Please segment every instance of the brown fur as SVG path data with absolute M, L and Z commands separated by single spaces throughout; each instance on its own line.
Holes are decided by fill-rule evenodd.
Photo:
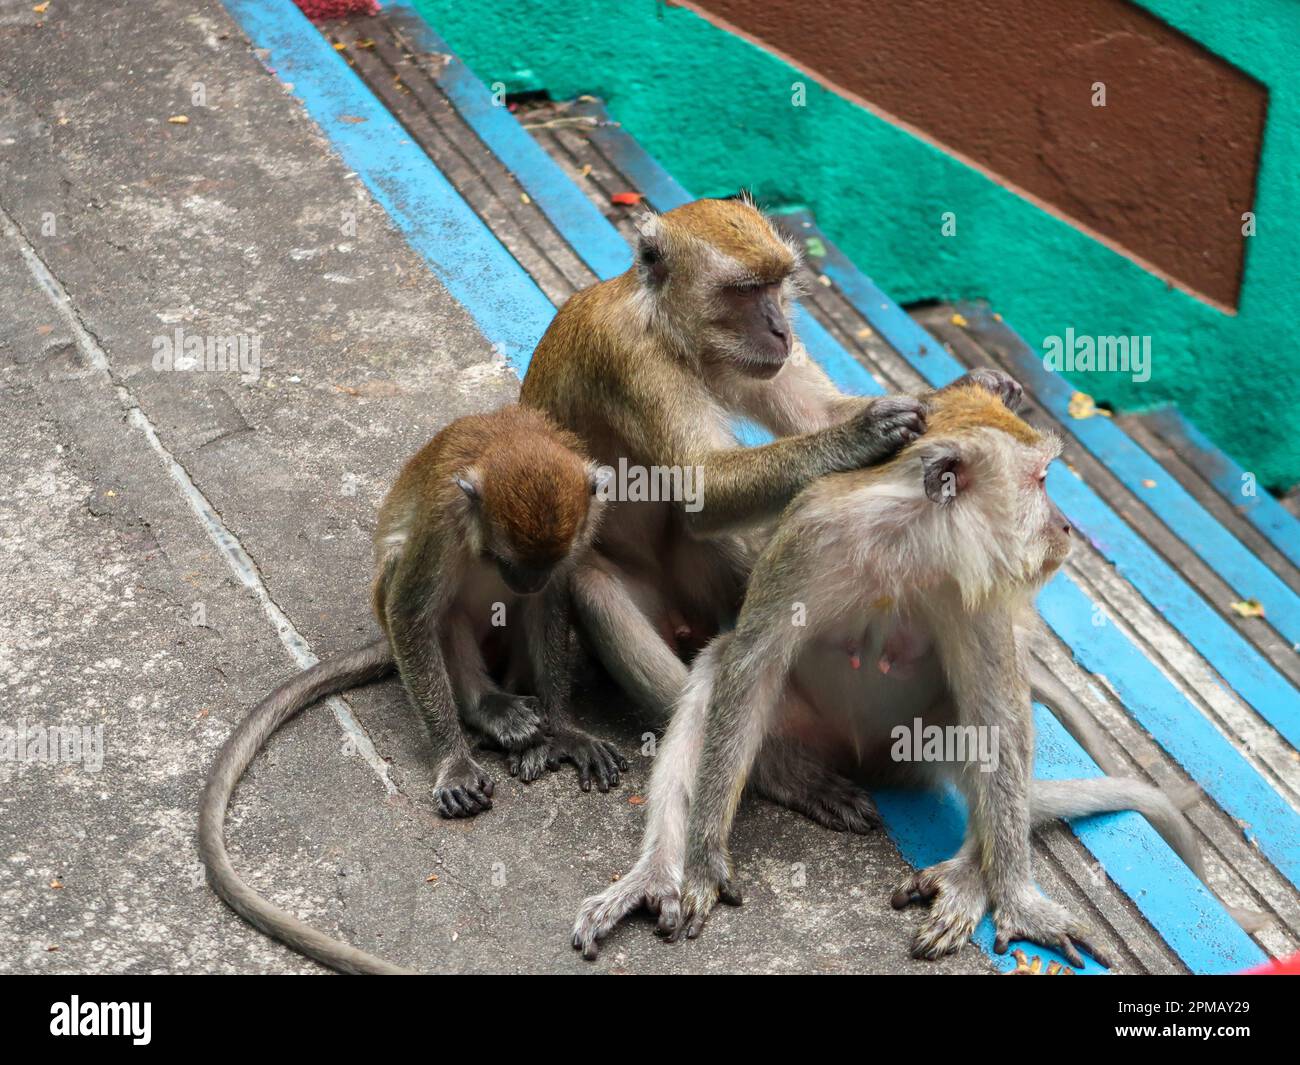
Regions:
M 927 401 L 928 413 L 927 437 L 953 436 L 973 429 L 993 428 L 1008 434 L 1022 444 L 1035 446 L 1042 442 L 1042 435 L 1008 409 L 1000 398 L 975 384 L 935 392 Z M 922 445 L 926 437 L 922 437 L 913 447 Z
M 749 271 L 757 281 L 778 282 L 790 274 L 796 264 L 794 253 L 779 237 L 768 220 L 746 200 L 723 200 L 705 199 L 682 205 L 664 214 L 660 220 L 670 239 L 694 238 L 706 242 L 722 253 L 734 259 Z

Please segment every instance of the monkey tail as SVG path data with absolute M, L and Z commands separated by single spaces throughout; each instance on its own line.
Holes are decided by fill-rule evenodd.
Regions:
M 1057 818 L 1070 818 L 1105 812 L 1132 810 L 1144 815 L 1198 878 L 1204 882 L 1205 872 L 1200 846 L 1190 825 L 1178 806 L 1163 792 L 1148 783 L 1126 778 L 1104 776 L 1092 778 L 1055 780 L 1033 779 L 1030 790 L 1030 822 L 1035 825 Z
M 268 902 L 239 876 L 229 858 L 224 841 L 224 822 L 231 795 L 254 758 L 279 727 L 304 708 L 322 698 L 379 679 L 389 671 L 394 661 L 387 639 L 383 638 L 316 665 L 276 687 L 239 725 L 220 750 L 211 770 L 199 805 L 199 850 L 214 891 L 239 915 L 266 934 L 333 969 L 348 973 L 403 974 L 410 972 L 328 936 Z

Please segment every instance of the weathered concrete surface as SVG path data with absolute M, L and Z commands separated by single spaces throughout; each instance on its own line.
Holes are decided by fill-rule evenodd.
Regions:
M 277 81 L 263 70 L 218 3 L 157 0 L 122 6 L 64 0 L 38 18 L 27 3 L 0 6 L 0 307 L 0 563 L 7 578 L 0 608 L 0 725 L 103 727 L 103 766 L 0 761 L 0 970 L 16 972 L 320 972 L 235 919 L 203 884 L 194 843 L 194 808 L 207 764 L 235 722 L 293 664 L 261 606 L 238 582 L 126 409 L 134 403 L 254 560 L 269 594 L 322 657 L 371 633 L 365 594 L 374 511 L 403 457 L 454 416 L 506 400 L 515 387 L 472 324 L 394 231 Z M 579 899 L 631 864 L 650 759 L 639 756 L 616 794 L 582 794 L 567 770 L 525 789 L 489 754 L 499 785 L 494 811 L 471 822 L 443 822 L 431 813 L 428 744 L 393 681 L 349 698 L 397 790 L 392 796 L 321 707 L 284 729 L 244 783 L 228 827 L 236 865 L 276 902 L 349 941 L 426 971 L 988 971 L 974 947 L 939 966 L 910 962 L 906 948 L 917 917 L 892 914 L 884 897 L 905 868 L 887 839 L 838 836 L 764 803 L 744 808 L 734 844 L 748 898 L 743 910 L 719 912 L 701 942 L 667 948 L 642 923 L 620 931 L 596 966 L 579 961 L 566 934 Z M 261 335 L 261 374 L 153 370 L 154 337 L 186 333 Z M 610 691 L 591 697 L 588 720 L 635 752 L 640 730 Z M 31 248 L 72 297 L 72 322 L 42 292 L 20 251 Z M 93 364 L 95 343 L 108 358 L 107 372 Z

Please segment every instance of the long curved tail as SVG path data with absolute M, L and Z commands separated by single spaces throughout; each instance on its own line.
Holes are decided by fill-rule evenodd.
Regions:
M 1198 878 L 1204 881 L 1204 865 L 1200 847 L 1192 828 L 1179 808 L 1165 793 L 1147 783 L 1127 778 L 1103 776 L 1091 778 L 1060 780 L 1033 779 L 1030 789 L 1030 818 L 1034 826 L 1051 819 L 1078 817 L 1097 813 L 1130 810 L 1143 814 Z
M 379 679 L 392 668 L 394 660 L 386 637 L 319 663 L 275 688 L 239 725 L 220 750 L 208 777 L 199 805 L 199 850 L 213 889 L 233 910 L 261 931 L 320 963 L 342 972 L 362 974 L 409 974 L 407 970 L 328 936 L 267 901 L 239 876 L 229 859 L 224 840 L 224 823 L 231 795 L 254 758 L 278 728 L 304 708 L 324 697 Z

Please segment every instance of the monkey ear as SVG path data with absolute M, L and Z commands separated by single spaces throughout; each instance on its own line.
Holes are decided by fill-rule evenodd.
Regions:
M 648 215 L 641 224 L 636 251 L 636 265 L 643 283 L 650 287 L 658 288 L 667 280 L 668 272 L 665 242 L 660 222 L 657 215 Z
M 937 504 L 946 505 L 969 487 L 969 469 L 959 449 L 952 443 L 946 442 L 925 448 L 921 453 L 924 491 L 927 497 Z
M 603 501 L 610 499 L 610 488 L 615 478 L 615 471 L 612 466 L 604 465 L 589 464 L 589 479 L 591 494 Z
M 469 468 L 453 476 L 452 481 L 465 495 L 472 502 L 478 502 L 481 498 L 481 479 L 477 470 Z

